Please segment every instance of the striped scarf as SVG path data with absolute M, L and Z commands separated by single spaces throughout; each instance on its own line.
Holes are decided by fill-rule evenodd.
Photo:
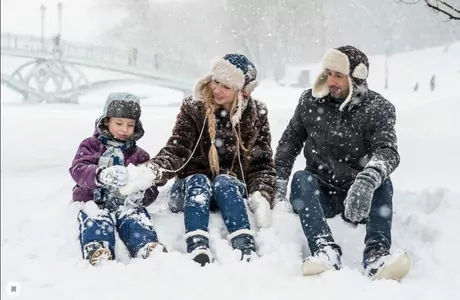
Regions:
M 125 161 L 123 152 L 136 144 L 132 141 L 120 142 L 103 136 L 99 136 L 100 141 L 105 145 L 106 149 L 99 159 L 98 166 L 101 167 L 109 167 L 114 165 L 118 165 L 125 166 Z M 126 196 L 120 194 L 117 187 L 104 187 L 106 186 L 94 190 L 94 201 L 104 208 L 108 209 L 109 211 L 113 211 L 117 210 L 119 206 L 123 204 Z

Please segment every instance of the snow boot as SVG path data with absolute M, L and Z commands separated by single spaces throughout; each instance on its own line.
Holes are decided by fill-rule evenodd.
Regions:
M 137 258 L 145 258 L 143 259 L 149 258 L 152 253 L 155 249 L 160 250 L 165 253 L 167 253 L 168 252 L 165 246 L 162 244 L 158 242 L 150 242 L 152 243 L 148 243 L 137 252 L 136 257 Z
M 251 249 L 245 249 L 241 251 L 241 261 L 250 262 L 255 258 L 259 257 L 256 252 Z
M 311 256 L 306 258 L 303 262 L 301 268 L 302 274 L 305 276 L 313 275 L 317 275 L 322 273 L 328 270 L 339 270 L 342 268 L 341 259 L 341 253 L 330 246 L 324 246 L 318 250 L 315 254 Z
M 393 254 L 390 254 L 388 250 L 377 249 L 375 250 L 371 250 L 367 253 L 365 255 L 363 262 L 364 274 L 372 280 L 387 279 L 396 280 L 400 280 L 404 278 L 408 273 L 410 269 L 412 264 L 410 255 L 405 251 L 397 251 Z
M 202 266 L 202 267 L 206 265 L 207 264 L 211 263 L 213 259 L 212 254 L 209 248 L 204 247 L 200 247 L 195 249 L 190 253 L 190 254 L 193 260 Z
M 228 237 L 233 248 L 233 249 L 237 250 L 241 253 L 240 260 L 243 261 L 249 262 L 255 257 L 259 257 L 256 253 L 256 246 L 252 230 L 243 229 L 242 230 L 238 230 L 230 234 Z
M 108 248 L 104 246 L 103 242 L 92 242 L 84 246 L 84 258 L 88 260 L 91 265 L 95 266 L 99 265 L 104 261 L 110 260 L 114 259 L 112 254 Z
M 204 231 L 200 230 L 189 232 L 185 234 L 187 247 L 187 251 L 195 262 L 199 263 L 202 267 L 212 262 L 213 258 L 212 254 L 209 248 L 209 233 Z

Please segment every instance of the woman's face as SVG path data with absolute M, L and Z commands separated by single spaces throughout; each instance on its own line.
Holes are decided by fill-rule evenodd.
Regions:
M 229 111 L 231 109 L 233 102 L 235 98 L 235 93 L 236 93 L 232 88 L 228 87 L 217 81 L 213 80 L 211 83 L 211 88 L 214 98 L 215 103 L 220 106 L 224 107 L 225 109 Z

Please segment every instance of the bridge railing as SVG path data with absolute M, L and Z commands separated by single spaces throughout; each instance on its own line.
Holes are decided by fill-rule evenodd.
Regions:
M 54 55 L 58 54 L 61 59 L 72 58 L 91 60 L 99 62 L 107 62 L 122 66 L 130 66 L 145 70 L 150 70 L 159 72 L 173 76 L 181 76 L 191 78 L 200 77 L 206 70 L 202 66 L 177 59 L 158 54 L 153 51 L 148 51 L 139 49 L 132 47 L 119 48 L 98 46 L 86 43 L 70 42 L 61 39 L 53 38 L 42 39 L 36 36 L 24 35 L 18 35 L 6 33 L 1 33 L 1 48 L 5 49 L 21 51 L 28 51 L 37 53 Z

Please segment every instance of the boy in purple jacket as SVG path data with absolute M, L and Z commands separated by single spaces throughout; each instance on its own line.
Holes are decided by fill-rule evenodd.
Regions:
M 136 258 L 147 258 L 155 247 L 161 247 L 163 251 L 167 252 L 166 248 L 159 242 L 148 212 L 145 207 L 151 204 L 159 194 L 155 185 L 145 190 L 127 196 L 119 194 L 119 188 L 127 183 L 128 175 L 126 165 L 131 164 L 135 165 L 148 161 L 149 157 L 148 153 L 135 144 L 145 134 L 140 120 L 141 110 L 139 97 L 128 93 L 113 93 L 108 96 L 102 116 L 96 120 L 96 129 L 94 135 L 82 141 L 69 171 L 76 184 L 73 190 L 73 201 L 80 201 L 84 202 L 93 201 L 100 208 L 91 210 L 91 204 L 87 204 L 85 209 L 80 211 L 78 215 L 81 245 L 83 258 L 87 260 L 93 265 L 97 265 L 103 260 L 109 260 L 114 259 L 115 234 L 116 230 L 132 256 Z

